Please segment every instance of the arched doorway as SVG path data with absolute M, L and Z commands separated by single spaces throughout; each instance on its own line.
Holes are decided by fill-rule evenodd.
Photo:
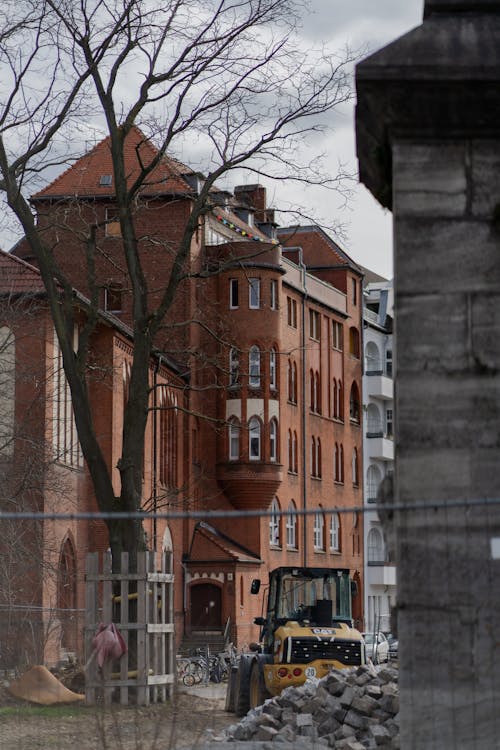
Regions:
M 190 592 L 191 598 L 191 627 L 193 630 L 214 629 L 220 629 L 222 626 L 222 604 L 221 587 L 212 583 L 198 583 L 191 586 Z

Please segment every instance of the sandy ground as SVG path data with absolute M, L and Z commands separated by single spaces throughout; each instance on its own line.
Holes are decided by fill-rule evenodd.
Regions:
M 105 709 L 101 707 L 80 705 L 61 708 L 43 709 L 43 715 L 36 715 L 34 705 L 15 700 L 4 689 L 0 689 L 0 750 L 173 750 L 177 748 L 195 748 L 207 743 L 209 737 L 235 721 L 235 716 L 224 712 L 225 685 L 210 685 L 206 687 L 197 686 L 178 693 L 166 704 L 143 707 L 124 707 L 115 706 Z

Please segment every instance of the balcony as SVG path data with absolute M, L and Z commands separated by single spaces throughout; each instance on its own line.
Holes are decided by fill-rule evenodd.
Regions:
M 369 561 L 366 570 L 366 581 L 367 585 L 376 586 L 378 585 L 383 586 L 396 586 L 396 569 L 395 565 L 390 563 L 388 564 L 382 562 L 378 563 Z
M 283 466 L 277 463 L 249 462 L 224 462 L 217 465 L 217 478 L 218 482 L 236 509 L 268 509 L 283 479 Z
M 366 377 L 364 382 L 365 396 L 386 400 L 393 400 L 393 379 L 385 374 L 381 371 L 370 371 L 366 373 Z
M 369 458 L 373 460 L 392 461 L 394 460 L 394 444 L 392 438 L 386 436 L 381 432 L 367 432 L 367 449 Z

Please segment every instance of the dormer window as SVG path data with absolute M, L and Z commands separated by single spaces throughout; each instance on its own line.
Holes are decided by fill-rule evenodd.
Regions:
M 100 175 L 99 184 L 101 186 L 111 186 L 112 184 L 112 175 L 110 174 Z

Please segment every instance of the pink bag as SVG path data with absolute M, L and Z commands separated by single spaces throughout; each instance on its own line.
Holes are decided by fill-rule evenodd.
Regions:
M 98 666 L 101 668 L 105 662 L 119 659 L 123 654 L 127 652 L 127 647 L 122 635 L 113 623 L 106 625 L 101 623 L 93 640 L 92 645 L 96 653 Z

